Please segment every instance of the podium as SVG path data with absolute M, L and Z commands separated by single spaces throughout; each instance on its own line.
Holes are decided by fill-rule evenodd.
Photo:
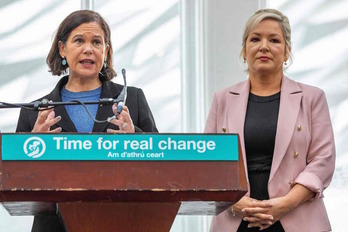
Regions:
M 239 149 L 239 161 L 125 161 L 3 161 L 1 156 L 0 167 L 0 201 L 11 215 L 20 215 L 59 214 L 69 232 L 83 231 L 88 232 L 101 231 L 105 232 L 112 231 L 130 232 L 134 231 L 169 232 L 176 215 L 216 215 L 223 211 L 240 199 L 247 191 L 247 187 L 241 153 Z

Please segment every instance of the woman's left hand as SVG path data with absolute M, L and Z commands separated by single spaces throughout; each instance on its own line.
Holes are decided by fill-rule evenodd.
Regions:
M 269 202 L 271 206 L 272 207 L 263 208 L 261 203 L 259 206 L 257 201 L 254 203 L 253 208 L 248 208 L 242 209 L 249 215 L 255 215 L 255 217 L 244 217 L 243 220 L 248 221 L 250 227 L 259 227 L 261 231 L 262 230 L 265 229 L 269 227 L 277 221 L 278 221 L 287 213 L 291 210 L 288 206 L 287 208 L 287 203 L 284 197 L 278 197 L 280 198 L 275 198 L 265 201 L 260 201 L 263 202 Z M 265 221 L 260 219 L 259 215 L 264 215 L 264 214 L 273 216 L 272 224 L 269 224 L 269 220 Z
M 259 227 L 261 231 L 261 229 L 265 229 L 271 226 L 271 224 L 266 224 L 270 221 L 260 220 L 260 215 L 265 216 L 265 214 L 269 216 L 270 215 L 273 217 L 272 224 L 279 220 L 283 217 L 289 212 L 311 199 L 317 194 L 306 187 L 300 184 L 295 184 L 288 194 L 282 197 L 274 198 L 269 200 L 259 201 L 253 202 L 252 207 L 248 208 L 244 208 L 247 215 L 243 220 L 250 222 L 249 225 L 251 227 Z M 270 207 L 265 207 L 263 203 L 269 203 Z
M 129 113 L 128 107 L 126 106 L 124 106 L 122 111 L 121 112 L 117 117 L 117 118 L 111 120 L 110 122 L 119 127 L 119 130 L 109 129 L 107 129 L 107 133 L 135 133 L 135 128 Z M 116 116 L 117 113 L 116 108 L 117 110 L 117 106 L 115 103 L 112 107 L 113 112 Z

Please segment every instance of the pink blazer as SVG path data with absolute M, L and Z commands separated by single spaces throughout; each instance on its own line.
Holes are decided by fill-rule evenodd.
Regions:
M 330 183 L 333 175 L 335 163 L 335 149 L 333 132 L 327 103 L 324 92 L 318 88 L 295 82 L 284 76 L 282 82 L 279 112 L 274 152 L 268 187 L 270 199 L 286 195 L 296 182 L 317 193 L 315 198 L 307 202 L 285 215 L 280 221 L 285 231 L 290 232 L 304 231 L 309 232 L 332 231 L 323 200 L 323 191 Z M 223 133 L 222 128 L 226 128 L 228 133 L 238 133 L 240 137 L 241 147 L 243 153 L 245 170 L 247 170 L 244 142 L 244 122 L 246 113 L 250 84 L 249 79 L 231 87 L 215 93 L 206 124 L 205 133 Z M 241 217 L 234 217 L 227 210 L 214 217 L 211 226 L 211 232 L 229 232 L 236 231 L 241 221 Z

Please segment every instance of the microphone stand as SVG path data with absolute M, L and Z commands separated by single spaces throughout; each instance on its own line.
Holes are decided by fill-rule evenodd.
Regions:
M 43 110 L 50 107 L 54 107 L 64 105 L 81 105 L 80 101 L 60 102 L 51 102 L 47 99 L 42 99 L 41 101 L 37 101 L 30 103 L 9 103 L 1 102 L 0 104 L 0 108 L 24 108 L 30 110 L 38 111 Z M 83 104 L 88 105 L 92 104 L 107 105 L 111 105 L 115 103 L 119 104 L 118 103 L 123 100 L 119 100 L 111 98 L 101 98 L 100 100 L 96 101 L 92 101 L 82 102 Z
M 0 109 L 5 108 L 23 108 L 28 110 L 39 111 L 50 109 L 50 108 L 63 105 L 83 105 L 86 109 L 85 105 L 97 104 L 102 106 L 109 105 L 117 104 L 121 106 L 120 108 L 120 112 L 118 108 L 117 113 L 119 114 L 122 110 L 126 100 L 127 94 L 127 90 L 126 73 L 125 69 L 122 69 L 122 73 L 124 81 L 124 86 L 121 92 L 117 98 L 116 99 L 112 98 L 102 98 L 97 101 L 92 101 L 82 102 L 78 100 L 74 100 L 67 102 L 52 102 L 47 99 L 42 99 L 41 101 L 37 101 L 30 103 L 12 103 L 0 102 Z M 112 117 L 117 117 L 118 115 L 115 116 Z M 88 110 L 87 113 L 89 113 Z

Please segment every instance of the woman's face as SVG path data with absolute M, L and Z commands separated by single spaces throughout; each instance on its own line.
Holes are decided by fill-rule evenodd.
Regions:
M 283 63 L 288 59 L 288 54 L 286 54 L 285 43 L 285 39 L 281 28 L 279 22 L 271 19 L 264 19 L 251 31 L 246 41 L 246 51 L 244 51 L 244 57 L 246 58 L 248 65 L 250 75 L 257 74 L 273 74 L 278 73 L 283 71 Z
M 60 55 L 65 57 L 69 66 L 69 77 L 88 78 L 97 78 L 100 71 L 106 58 L 105 54 L 108 52 L 109 46 L 105 44 L 105 36 L 103 31 L 99 24 L 95 22 L 82 24 L 73 30 L 70 34 L 65 44 L 59 41 L 59 47 Z

